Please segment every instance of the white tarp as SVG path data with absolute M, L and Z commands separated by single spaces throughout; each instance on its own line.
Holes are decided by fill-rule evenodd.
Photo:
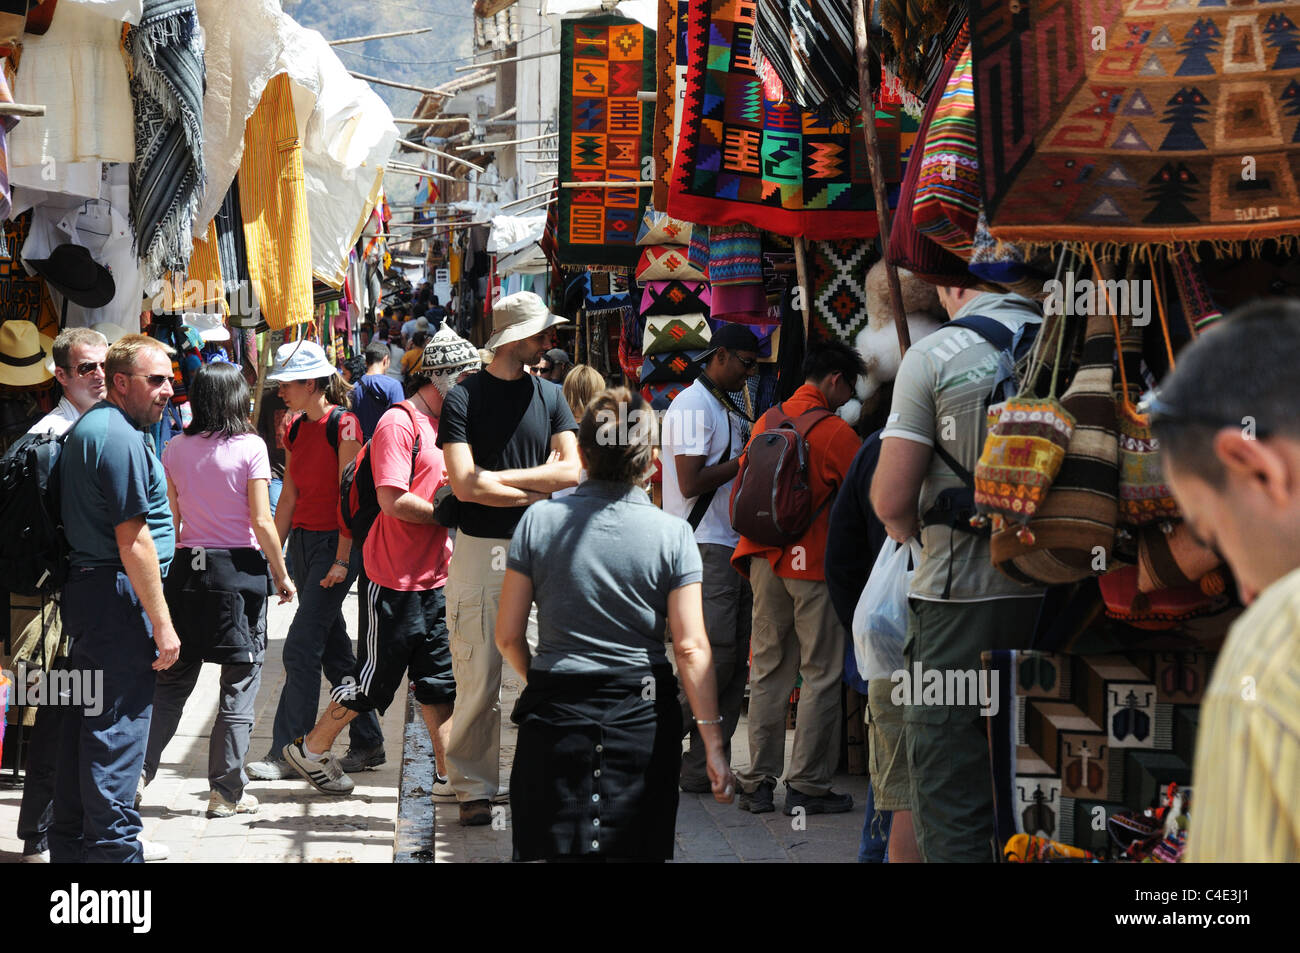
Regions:
M 545 230 L 546 213 L 519 216 L 501 215 L 493 217 L 487 245 L 487 252 L 500 256 L 508 255 L 540 240 Z

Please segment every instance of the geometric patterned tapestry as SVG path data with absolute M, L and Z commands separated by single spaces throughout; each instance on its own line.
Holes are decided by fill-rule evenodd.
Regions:
M 681 124 L 667 206 L 670 215 L 699 225 L 748 224 L 777 234 L 822 239 L 875 237 L 878 228 L 861 124 L 830 123 L 788 101 L 776 103 L 766 97 L 750 56 L 756 13 L 754 0 L 689 0 L 687 33 L 688 63 L 685 97 L 676 104 Z M 909 148 L 916 122 L 900 121 L 901 105 L 876 112 L 885 181 L 892 187 L 901 181 L 900 149 Z
M 865 289 L 866 276 L 871 266 L 879 257 L 875 241 L 854 239 L 810 242 L 807 251 L 807 267 L 811 298 L 810 317 L 810 337 L 836 340 L 855 346 L 856 335 L 869 323 Z
M 559 176 L 562 181 L 642 181 L 643 159 L 649 157 L 654 113 L 637 100 L 638 91 L 654 89 L 655 33 L 633 20 L 616 16 L 598 16 L 561 21 Z M 557 254 L 560 264 L 635 265 L 639 253 L 634 241 L 644 208 L 650 197 L 649 189 L 595 187 L 559 189 Z
M 657 211 L 666 211 L 680 119 L 677 108 L 678 99 L 684 94 L 687 68 L 686 42 L 688 0 L 659 0 L 656 66 L 656 98 L 653 136 L 654 180 L 652 204 Z
M 971 27 L 983 198 L 993 236 L 1004 240 L 1162 242 L 1202 239 L 1231 242 L 1300 233 L 1300 3 L 1252 0 L 1021 0 L 972 6 Z

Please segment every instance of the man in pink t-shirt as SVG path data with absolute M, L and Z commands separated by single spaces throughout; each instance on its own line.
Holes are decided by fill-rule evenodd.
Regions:
M 436 764 L 435 794 L 451 795 L 445 773 L 445 755 L 455 697 L 443 590 L 452 549 L 446 528 L 434 521 L 433 495 L 447 481 L 442 451 L 436 447 L 438 418 L 447 392 L 463 377 L 481 366 L 476 348 L 445 326 L 426 344 L 416 375 L 419 385 L 411 399 L 392 406 L 381 418 L 367 448 L 381 511 L 363 543 L 363 562 L 368 582 L 360 596 L 362 603 L 360 645 L 356 675 L 334 689 L 329 706 L 312 731 L 282 748 L 285 760 L 322 793 L 345 795 L 355 786 L 329 751 L 337 735 L 360 711 L 386 711 L 408 674 L 434 745 Z

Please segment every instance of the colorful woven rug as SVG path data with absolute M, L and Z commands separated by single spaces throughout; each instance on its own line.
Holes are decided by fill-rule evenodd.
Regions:
M 685 98 L 680 102 L 681 126 L 668 203 L 669 214 L 699 224 L 718 225 L 744 222 L 775 233 L 821 239 L 875 236 L 878 228 L 861 127 L 828 123 L 788 102 L 768 101 L 750 58 L 755 16 L 755 3 L 736 0 L 690 0 L 687 42 L 689 58 Z M 900 127 L 901 107 L 876 113 L 886 182 L 901 182 L 900 149 L 909 148 L 917 123 L 905 116 Z
M 637 92 L 654 88 L 654 33 L 635 21 L 618 16 L 598 16 L 561 22 L 561 66 L 559 172 L 562 181 L 641 181 L 643 156 L 650 156 L 652 117 L 637 99 Z M 644 189 L 595 187 L 559 189 L 557 254 L 561 264 L 635 265 L 638 253 L 634 239 L 650 192 Z
M 857 335 L 867 324 L 868 316 L 865 289 L 866 273 L 878 257 L 874 242 L 846 239 L 842 240 L 809 243 L 807 254 L 808 279 L 811 286 L 810 336 L 836 339 L 853 346 Z
M 656 97 L 653 137 L 654 179 L 652 206 L 659 211 L 666 211 L 680 119 L 677 103 L 684 92 L 687 68 L 686 45 L 686 29 L 688 0 L 658 0 L 658 30 L 656 36 Z
M 981 172 L 985 204 L 993 236 L 1004 240 L 1163 243 L 1201 239 L 1227 243 L 1296 233 L 1300 228 L 1300 127 L 1300 3 L 1244 0 L 1021 0 L 1016 4 L 984 4 L 971 12 Z

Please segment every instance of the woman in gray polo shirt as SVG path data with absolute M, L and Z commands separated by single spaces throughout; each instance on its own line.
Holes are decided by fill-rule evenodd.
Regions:
M 621 388 L 605 392 L 590 403 L 579 427 L 579 451 L 589 478 L 570 497 L 533 504 L 519 523 L 511 542 L 496 629 L 496 647 L 527 683 L 512 716 L 520 729 L 510 785 L 515 860 L 656 861 L 672 859 L 683 731 L 676 682 L 661 639 L 666 620 L 670 625 L 679 672 L 705 742 L 708 772 L 715 800 L 730 803 L 735 785 L 722 746 L 712 662 L 701 609 L 701 562 L 689 523 L 654 507 L 643 487 L 653 469 L 658 429 L 655 414 L 639 397 Z M 524 636 L 532 601 L 538 604 L 539 646 L 533 657 Z

